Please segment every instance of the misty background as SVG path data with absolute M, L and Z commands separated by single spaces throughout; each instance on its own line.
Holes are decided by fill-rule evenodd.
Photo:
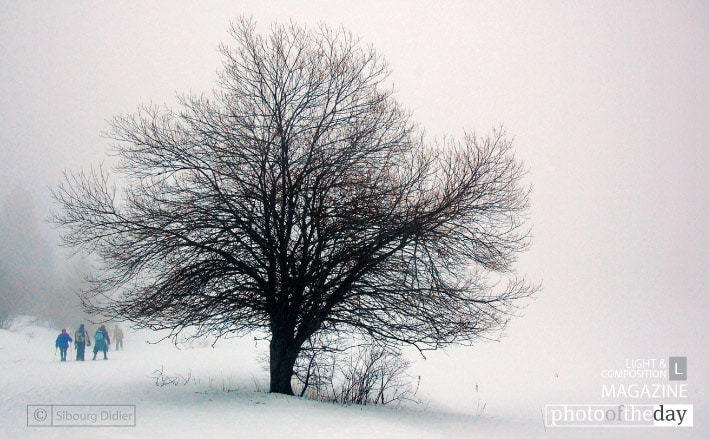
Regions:
M 264 33 L 273 20 L 345 27 L 388 59 L 398 100 L 426 130 L 430 140 L 447 136 L 461 137 L 466 130 L 485 134 L 502 125 L 515 140 L 515 152 L 529 170 L 527 178 L 532 185 L 533 247 L 520 258 L 518 271 L 544 287 L 499 342 L 432 353 L 414 366 L 425 387 L 434 390 L 453 405 L 474 406 L 477 386 L 498 413 L 555 403 L 592 403 L 600 398 L 601 370 L 623 368 L 626 359 L 688 356 L 690 400 L 699 418 L 709 412 L 707 289 L 709 277 L 709 4 L 700 1 L 616 2 L 339 1 L 81 2 L 0 2 L 0 312 L 24 312 L 73 329 L 83 318 L 75 293 L 89 264 L 59 248 L 58 232 L 45 222 L 53 207 L 48 189 L 57 184 L 64 170 L 86 169 L 111 160 L 102 133 L 112 115 L 134 112 L 140 104 L 176 105 L 178 92 L 210 93 L 221 65 L 216 45 L 229 42 L 227 27 L 238 15 L 253 16 Z

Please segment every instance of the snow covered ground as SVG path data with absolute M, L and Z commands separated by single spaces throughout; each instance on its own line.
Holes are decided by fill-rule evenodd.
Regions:
M 647 437 L 702 437 L 699 428 L 685 429 L 545 429 L 540 413 L 536 418 L 528 414 L 540 409 L 531 406 L 528 412 L 520 411 L 521 416 L 502 416 L 482 410 L 479 405 L 464 401 L 457 408 L 443 402 L 431 388 L 419 395 L 423 402 L 404 406 L 346 406 L 266 393 L 267 377 L 256 359 L 265 345 L 245 338 L 221 341 L 213 348 L 207 343 L 176 348 L 172 343 L 147 344 L 147 340 L 155 341 L 159 337 L 147 332 L 127 332 L 124 351 L 109 351 L 109 361 L 99 360 L 80 362 L 73 361 L 74 350 L 70 348 L 69 361 L 62 363 L 54 356 L 54 339 L 59 331 L 32 325 L 17 325 L 9 331 L 0 329 L 0 438 L 48 437 L 139 438 L 177 438 L 216 437 L 261 438 L 331 438 L 335 437 L 398 438 L 422 438 Z M 135 405 L 135 427 L 28 427 L 28 405 L 73 405 Z M 162 378 L 180 378 L 179 384 L 155 385 Z M 695 418 L 695 425 L 703 422 Z

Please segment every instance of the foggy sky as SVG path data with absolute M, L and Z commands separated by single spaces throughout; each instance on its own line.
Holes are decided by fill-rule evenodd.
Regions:
M 466 130 L 484 134 L 501 125 L 515 138 L 516 154 L 529 168 L 528 181 L 533 184 L 531 221 L 534 237 L 531 250 L 521 257 L 518 270 L 544 287 L 519 318 L 513 320 L 503 342 L 430 355 L 428 364 L 450 370 L 432 379 L 454 399 L 463 397 L 477 381 L 525 386 L 533 393 L 536 380 L 558 374 L 580 390 L 576 400 L 596 398 L 596 387 L 586 387 L 605 368 L 620 367 L 627 358 L 689 357 L 691 399 L 709 393 L 705 371 L 709 370 L 707 317 L 709 272 L 709 6 L 704 2 L 518 2 L 428 1 L 188 2 L 0 2 L 0 173 L 3 189 L 19 184 L 34 194 L 42 212 L 48 212 L 48 187 L 57 184 L 63 170 L 86 168 L 105 159 L 108 142 L 99 135 L 112 115 L 132 112 L 142 103 L 175 105 L 177 92 L 211 92 L 221 63 L 216 45 L 228 41 L 227 26 L 240 15 L 253 16 L 265 33 L 273 20 L 346 27 L 388 59 L 398 98 L 433 139 L 444 135 L 461 137 Z M 695 401 L 698 412 L 708 409 Z

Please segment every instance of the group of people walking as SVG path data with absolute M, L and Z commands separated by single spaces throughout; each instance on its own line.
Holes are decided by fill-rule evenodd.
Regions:
M 66 361 L 67 353 L 70 343 L 74 342 L 76 353 L 76 361 L 84 361 L 86 347 L 92 345 L 91 338 L 85 328 L 85 324 L 80 324 L 79 328 L 75 331 L 73 340 L 66 329 L 62 329 L 56 340 L 55 345 L 60 352 L 60 361 Z M 107 360 L 107 352 L 111 342 L 108 331 L 105 325 L 101 325 L 94 335 L 93 360 L 96 360 L 97 354 L 102 351 L 104 360 Z M 123 348 L 123 331 L 117 324 L 114 328 L 114 333 L 115 349 L 119 350 Z

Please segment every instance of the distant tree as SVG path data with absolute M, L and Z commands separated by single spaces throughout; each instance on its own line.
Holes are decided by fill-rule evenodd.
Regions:
M 50 284 L 51 250 L 38 227 L 40 223 L 32 195 L 21 185 L 14 185 L 8 190 L 2 193 L 0 199 L 0 318 L 6 323 L 18 314 L 28 314 L 43 318 L 45 309 L 41 299 L 47 295 L 47 289 Z
M 528 209 L 528 189 L 522 186 L 523 168 L 513 157 L 511 142 L 500 131 L 483 138 L 470 134 L 461 141 L 449 140 L 440 145 L 429 145 L 384 83 L 389 74 L 386 61 L 346 31 L 327 28 L 308 29 L 293 25 L 274 25 L 269 36 L 258 34 L 254 23 L 243 19 L 230 28 L 236 45 L 219 47 L 225 59 L 214 94 L 180 97 L 180 109 L 145 107 L 133 115 L 114 117 L 108 134 L 119 161 L 113 171 L 121 176 L 121 196 L 107 170 L 68 173 L 53 193 L 61 208 L 52 221 L 65 228 L 64 244 L 98 255 L 102 263 L 83 296 L 87 311 L 128 320 L 141 327 L 171 330 L 174 337 L 189 327 L 193 336 L 241 334 L 256 330 L 269 333 L 270 391 L 292 395 L 293 367 L 305 342 L 316 334 L 359 333 L 375 341 L 433 349 L 456 343 L 468 344 L 497 333 L 534 288 L 514 275 L 515 256 L 528 245 L 528 230 L 522 226 Z
M 86 270 L 75 263 L 68 267 L 59 265 L 48 236 L 38 213 L 37 204 L 31 193 L 21 185 L 17 185 L 4 193 L 0 194 L 0 327 L 11 322 L 14 317 L 21 314 L 31 316 L 43 322 L 60 326 L 79 321 L 84 316 L 80 301 L 75 293 L 79 290 Z
M 15 315 L 17 311 L 16 297 L 8 284 L 8 278 L 7 271 L 2 260 L 0 260 L 0 329 L 5 329 L 13 316 Z

